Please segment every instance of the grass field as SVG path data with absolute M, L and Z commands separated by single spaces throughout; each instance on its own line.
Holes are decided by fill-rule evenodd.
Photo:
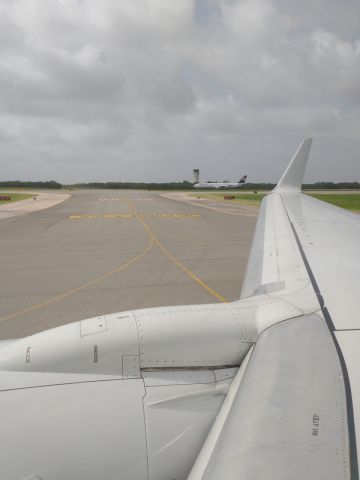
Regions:
M 360 194 L 309 194 L 312 196 L 320 200 L 325 201 L 336 206 L 353 211 L 360 212 Z
M 29 194 L 2 192 L 0 192 L 0 197 L 7 196 L 5 197 L 10 197 L 10 200 L 0 200 L 0 205 L 25 199 L 32 198 L 37 195 Z
M 213 192 L 211 193 L 192 194 L 192 196 L 220 201 L 233 202 L 243 204 L 241 205 L 259 206 L 262 200 L 266 194 L 264 193 L 259 194 L 251 193 L 247 193 L 239 194 L 231 192 L 225 193 L 224 192 L 218 193 Z M 234 200 L 225 200 L 222 198 L 226 195 L 236 196 Z
M 256 206 L 260 206 L 261 201 L 266 194 L 264 193 L 242 193 L 240 194 L 231 192 L 227 193 L 222 192 L 218 193 L 214 192 L 210 193 L 192 194 L 196 197 L 205 198 L 214 200 L 239 203 L 243 205 Z M 346 193 L 309 193 L 308 195 L 342 208 L 357 212 L 360 212 L 360 194 Z M 235 196 L 235 200 L 223 200 L 224 195 L 231 195 Z

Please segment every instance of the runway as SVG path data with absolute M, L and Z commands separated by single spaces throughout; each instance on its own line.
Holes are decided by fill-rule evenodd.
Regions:
M 184 197 L 179 201 L 161 196 L 157 192 L 94 190 L 74 191 L 71 199 L 45 210 L 0 220 L 0 263 L 1 273 L 0 296 L 0 339 L 21 337 L 63 324 L 99 315 L 139 308 L 170 305 L 210 303 L 237 300 L 239 296 L 258 211 L 253 207 L 245 209 L 233 205 L 227 210 L 227 206 L 212 201 L 199 204 Z

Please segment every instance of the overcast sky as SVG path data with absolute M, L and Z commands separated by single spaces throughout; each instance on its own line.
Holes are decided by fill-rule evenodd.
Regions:
M 201 180 L 237 180 L 247 172 L 249 181 L 276 181 L 303 137 L 315 137 L 306 180 L 360 181 L 360 2 L 356 0 L 214 0 L 0 0 L 0 179 L 56 180 L 66 183 L 78 181 L 176 181 L 192 178 L 192 168 L 200 168 Z

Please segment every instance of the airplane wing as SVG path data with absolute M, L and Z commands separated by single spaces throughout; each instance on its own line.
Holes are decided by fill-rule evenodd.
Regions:
M 268 322 L 266 316 L 257 316 L 259 335 L 258 340 L 242 364 L 190 474 L 188 480 L 239 479 L 253 480 L 265 478 L 278 480 L 301 479 L 358 479 L 358 451 L 356 439 L 359 435 L 360 423 L 360 301 L 359 290 L 360 268 L 360 217 L 307 196 L 300 192 L 311 143 L 310 138 L 302 143 L 274 191 L 263 200 L 241 296 L 242 300 L 264 295 L 284 301 L 299 312 L 280 322 Z
M 360 299 L 358 294 L 360 227 L 359 217 L 301 194 L 300 190 L 311 142 L 306 139 L 298 150 L 276 188 L 263 202 L 256 230 L 240 300 L 232 303 L 155 308 L 121 312 L 80 321 L 0 345 L 0 480 L 87 480 L 120 478 L 126 480 L 201 480 L 226 479 L 323 480 L 358 479 L 356 438 L 360 427 L 359 336 Z

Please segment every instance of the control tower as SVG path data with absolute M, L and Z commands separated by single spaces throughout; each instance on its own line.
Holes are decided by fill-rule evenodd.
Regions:
M 193 181 L 194 185 L 195 183 L 199 183 L 200 178 L 199 169 L 193 169 Z

